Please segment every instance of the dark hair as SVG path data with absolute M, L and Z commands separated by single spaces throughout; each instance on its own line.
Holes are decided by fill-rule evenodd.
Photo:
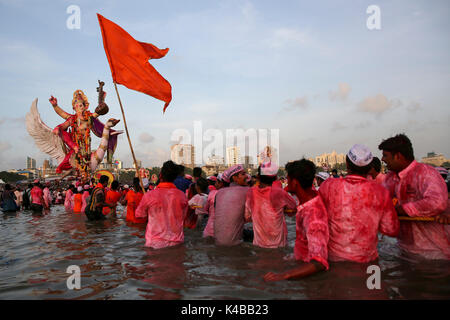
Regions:
M 206 193 L 208 189 L 209 184 L 207 180 L 201 177 L 197 180 L 196 184 L 199 188 L 202 193 Z
M 261 174 L 261 168 L 259 165 L 258 170 L 258 175 L 260 183 L 262 183 L 268 185 L 272 185 L 274 181 L 278 180 L 277 179 L 277 175 L 272 176 L 262 175 Z
M 298 181 L 303 189 L 307 189 L 312 187 L 316 172 L 316 168 L 315 164 L 311 161 L 303 158 L 303 159 L 291 162 L 286 164 L 285 168 L 287 172 L 289 177 Z
M 178 175 L 178 168 L 176 164 L 172 161 L 170 160 L 165 162 L 164 163 L 160 172 L 162 177 L 165 182 L 173 182 L 176 178 Z
M 134 177 L 133 180 L 133 185 L 135 189 L 135 191 L 139 191 L 141 189 L 140 184 L 140 179 L 138 177 Z
M 185 171 L 185 167 L 182 165 L 177 165 L 178 169 L 178 175 L 183 175 Z
M 193 177 L 201 177 L 202 173 L 202 169 L 199 167 L 195 167 L 193 170 Z
M 414 154 L 412 145 L 410 139 L 404 134 L 399 134 L 395 136 L 382 141 L 382 142 L 378 147 L 378 149 L 390 152 L 394 154 L 399 153 L 404 156 L 406 160 L 410 161 L 414 161 Z
M 116 180 L 114 180 L 111 184 L 111 189 L 113 190 L 117 190 L 119 186 L 119 182 Z
M 337 175 L 337 171 L 338 170 L 334 169 L 332 170 L 332 174 L 336 173 Z
M 373 159 L 371 163 L 371 167 L 377 172 L 379 173 L 381 170 L 381 162 L 379 158 L 377 157 L 373 157 Z
M 102 175 L 99 180 L 99 183 L 104 184 L 106 184 L 109 180 L 108 176 L 104 175 Z
M 5 184 L 4 188 L 6 189 L 4 190 L 12 190 L 12 188 L 10 184 Z
M 367 175 L 370 170 L 372 167 L 372 163 L 367 164 L 369 165 L 363 166 L 361 167 L 356 165 L 350 160 L 348 156 L 346 156 L 346 162 L 348 170 L 349 170 L 353 173 L 361 175 Z

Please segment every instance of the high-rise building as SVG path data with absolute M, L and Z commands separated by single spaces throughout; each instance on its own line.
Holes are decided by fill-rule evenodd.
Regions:
M 239 155 L 240 152 L 239 147 L 235 146 L 231 146 L 233 147 L 227 147 L 226 150 L 226 154 L 227 164 L 228 166 L 232 166 L 238 164 L 239 164 L 240 160 Z
M 244 160 L 243 162 L 244 168 L 253 168 L 254 166 L 254 164 L 252 162 L 252 157 L 250 156 L 244 156 Z
M 191 168 L 195 167 L 195 153 L 194 146 L 190 144 L 176 144 L 171 146 L 171 160 L 177 164 L 180 164 Z
M 27 169 L 36 169 L 36 160 L 30 157 L 27 157 Z

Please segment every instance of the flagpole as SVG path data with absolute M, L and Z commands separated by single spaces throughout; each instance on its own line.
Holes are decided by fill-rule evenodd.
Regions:
M 117 86 L 115 81 L 113 81 L 119 102 L 121 110 L 123 117 L 124 124 L 126 133 L 131 151 L 134 162 L 135 167 L 137 176 L 138 176 L 140 183 L 140 185 L 144 193 L 145 193 L 145 189 L 143 185 L 142 179 L 138 171 L 139 170 L 133 148 L 131 142 L 127 126 L 124 112 L 120 97 Z

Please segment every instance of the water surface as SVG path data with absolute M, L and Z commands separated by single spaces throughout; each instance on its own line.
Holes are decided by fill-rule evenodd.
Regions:
M 381 290 L 368 290 L 366 282 L 369 275 L 366 271 L 369 264 L 344 263 L 330 263 L 330 270 L 298 281 L 264 282 L 262 277 L 267 271 L 281 272 L 296 265 L 295 261 L 285 259 L 293 250 L 295 238 L 295 218 L 287 218 L 289 246 L 283 249 L 264 249 L 255 247 L 249 242 L 233 248 L 216 247 L 213 241 L 202 238 L 200 230 L 185 230 L 185 243 L 179 246 L 157 250 L 144 248 L 145 225 L 132 225 L 121 218 L 112 218 L 105 221 L 88 222 L 84 214 L 65 213 L 64 206 L 54 206 L 47 215 L 35 215 L 28 211 L 13 213 L 0 213 L 0 299 L 317 299 L 450 299 L 450 261 L 428 261 L 401 253 L 394 238 L 380 237 L 379 250 L 380 258 L 376 263 L 381 269 Z M 69 265 L 78 265 L 81 270 L 81 290 L 68 290 L 66 280 L 71 275 L 65 272 Z

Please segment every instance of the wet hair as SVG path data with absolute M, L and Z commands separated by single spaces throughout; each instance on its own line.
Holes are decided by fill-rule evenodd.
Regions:
M 379 173 L 381 170 L 381 162 L 379 158 L 377 157 L 373 157 L 373 159 L 371 163 L 371 167 L 377 172 Z
M 161 176 L 165 182 L 173 182 L 176 178 L 178 175 L 178 166 L 172 161 L 171 160 L 164 162 L 164 163 L 161 169 Z
M 104 184 L 106 184 L 109 180 L 108 176 L 104 175 L 102 175 L 99 180 L 99 183 Z
M 285 167 L 289 177 L 298 181 L 303 189 L 307 189 L 312 187 L 316 172 L 316 168 L 315 164 L 311 161 L 303 158 L 303 159 L 287 163 Z
M 258 170 L 258 174 L 260 183 L 262 183 L 268 185 L 272 185 L 274 181 L 278 180 L 277 179 L 277 175 L 272 176 L 262 175 L 261 174 L 261 168 L 259 165 Z
M 201 177 L 197 180 L 196 184 L 202 193 L 206 193 L 208 189 L 209 184 L 207 180 Z
M 348 170 L 349 170 L 353 173 L 365 176 L 366 175 L 367 175 L 372 167 L 372 163 L 367 164 L 369 165 L 363 166 L 361 167 L 356 165 L 350 160 L 348 156 L 346 156 L 346 162 Z
M 399 153 L 403 155 L 407 161 L 414 161 L 414 154 L 412 145 L 410 139 L 404 134 L 399 134 L 395 136 L 382 141 L 382 142 L 378 147 L 378 149 L 390 152 L 393 154 Z
M 114 180 L 111 184 L 111 189 L 113 190 L 117 190 L 119 186 L 119 182 L 116 180 Z
M 201 177 L 202 173 L 202 169 L 199 167 L 195 167 L 193 170 L 193 177 Z

